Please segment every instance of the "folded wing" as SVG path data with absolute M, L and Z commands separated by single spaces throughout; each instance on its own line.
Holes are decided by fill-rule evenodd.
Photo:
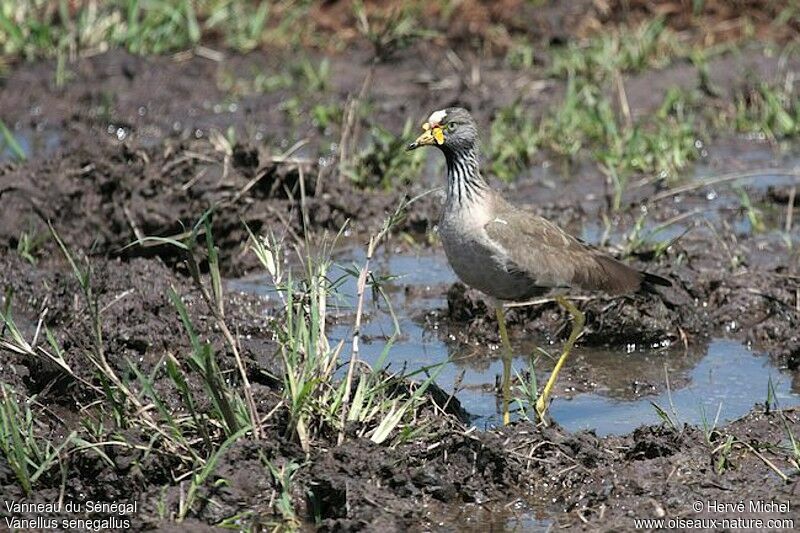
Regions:
M 614 294 L 632 293 L 645 289 L 648 284 L 670 285 L 669 280 L 640 272 L 570 235 L 554 224 L 544 219 L 508 205 L 509 209 L 496 209 L 497 216 L 484 226 L 487 235 L 499 248 L 493 259 L 502 264 L 508 271 L 526 275 L 540 287 L 571 287 Z

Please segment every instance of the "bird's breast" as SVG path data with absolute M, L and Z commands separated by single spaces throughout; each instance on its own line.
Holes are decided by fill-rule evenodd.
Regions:
M 524 298 L 533 288 L 529 280 L 523 279 L 508 272 L 502 260 L 504 251 L 491 241 L 479 219 L 473 216 L 466 220 L 458 213 L 448 214 L 446 210 L 440 219 L 439 232 L 448 261 L 459 278 L 466 284 L 498 299 L 509 300 Z

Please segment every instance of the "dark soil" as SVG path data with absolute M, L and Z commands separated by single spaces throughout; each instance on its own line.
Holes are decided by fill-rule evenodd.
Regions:
M 64 88 L 53 87 L 53 62 L 17 66 L 0 88 L 0 116 L 21 131 L 57 131 L 59 147 L 0 167 L 0 282 L 25 338 L 32 339 L 39 320 L 53 333 L 79 377 L 91 380 L 93 373 L 83 354 L 93 346 L 92 325 L 77 282 L 47 228 L 48 221 L 83 264 L 91 265 L 90 283 L 99 303 L 106 356 L 117 373 L 136 383 L 131 363 L 146 374 L 156 371 L 168 352 L 183 361 L 191 345 L 167 293 L 171 286 L 184 297 L 200 336 L 211 340 L 221 367 L 235 375 L 235 365 L 175 247 L 151 244 L 127 246 L 142 236 L 180 236 L 210 208 L 225 276 L 239 276 L 257 268 L 242 222 L 256 233 L 274 232 L 290 239 L 338 232 L 346 220 L 357 237 L 376 229 L 405 195 L 412 196 L 438 182 L 432 176 L 402 190 L 365 191 L 338 177 L 315 154 L 329 159 L 320 130 L 278 110 L 288 91 L 242 96 L 232 108 L 217 81 L 222 74 L 245 75 L 254 69 L 274 72 L 285 57 L 255 54 L 218 63 L 202 58 L 138 58 L 116 50 L 71 64 L 72 78 Z M 537 517 L 565 528 L 633 530 L 633 518 L 710 516 L 692 511 L 693 501 L 791 500 L 791 512 L 779 516 L 799 520 L 797 476 L 783 482 L 767 461 L 785 472 L 797 471 L 787 450 L 787 432 L 800 433 L 797 410 L 775 412 L 756 405 L 750 415 L 708 434 L 697 428 L 643 427 L 630 435 L 604 438 L 523 423 L 484 432 L 469 430 L 452 415 L 425 437 L 394 449 L 354 437 L 337 446 L 334 438 L 316 444 L 309 455 L 284 434 L 285 421 L 277 416 L 261 441 L 239 441 L 221 458 L 214 477 L 228 482 L 202 486 L 203 503 L 191 511 L 182 529 L 192 531 L 244 512 L 245 519 L 270 524 L 281 487 L 263 466 L 264 457 L 279 469 L 291 463 L 301 464 L 290 491 L 301 520 L 332 530 L 394 530 L 446 524 L 467 505 L 507 510 L 510 503 L 523 500 Z M 580 304 L 589 317 L 583 344 L 697 343 L 720 332 L 764 348 L 785 367 L 800 368 L 797 252 L 789 252 L 775 234 L 710 234 L 699 225 L 658 259 L 645 251 L 630 259 L 636 266 L 672 279 L 673 287 L 643 298 L 593 298 Z M 485 125 L 494 111 L 540 80 L 537 72 L 508 71 L 499 60 L 482 64 L 480 83 L 467 82 L 470 67 L 454 68 L 441 49 L 425 54 L 412 53 L 376 68 L 371 121 L 394 126 L 456 101 L 470 106 Z M 173 527 L 160 513 L 160 502 L 175 510 L 187 486 L 174 478 L 175 457 L 122 447 L 108 451 L 112 464 L 88 454 L 67 457 L 66 496 L 74 500 L 138 501 L 135 528 Z M 5 353 L 0 379 L 46 408 L 36 426 L 42 435 L 58 440 L 92 414 L 89 398 L 51 362 Z M 257 402 L 267 410 L 277 404 L 281 384 L 269 304 L 255 297 L 229 294 L 225 303 L 229 325 L 238 335 Z M 535 178 L 507 189 L 535 205 L 534 209 L 571 228 L 598 221 L 604 208 L 604 179 L 594 169 L 553 192 Z M 445 330 L 469 342 L 496 337 L 492 311 L 479 295 L 459 285 L 449 288 Z M 551 303 L 509 312 L 513 335 L 566 337 L 568 317 Z M 367 72 L 365 51 L 333 58 L 330 98 L 338 102 L 358 90 Z M 416 203 L 396 230 L 424 243 L 435 227 L 440 198 L 430 194 Z M 750 64 L 757 73 L 774 72 L 779 60 L 750 52 L 711 64 L 711 76 L 728 91 L 736 91 L 727 77 L 733 65 Z M 628 87 L 634 113 L 647 113 L 664 85 L 633 76 Z M 55 473 L 41 481 L 30 501 L 57 501 L 62 479 Z M 0 457 L 0 491 L 8 501 L 24 497 L 4 459 Z M 786 206 L 791 190 L 775 188 L 752 193 L 753 201 Z M 524 98 L 544 106 L 560 95 L 561 85 L 553 81 L 543 91 L 526 90 Z M 677 207 L 669 200 L 656 204 L 652 217 L 660 222 L 676 215 Z M 18 252 L 24 233 L 40 243 L 29 251 L 36 263 L 25 261 Z M 231 126 L 241 142 L 227 147 L 215 132 Z M 633 208 L 615 220 L 615 227 L 630 229 L 637 214 Z M 156 387 L 179 404 L 163 373 L 156 373 Z M 309 147 L 284 159 L 280 153 L 307 136 Z M 151 435 L 121 428 L 129 442 L 146 443 Z M 683 201 L 706 204 L 705 190 L 683 195 Z M 723 224 L 732 225 L 741 212 L 722 209 Z M 654 191 L 644 188 L 630 193 L 632 205 Z M 430 82 L 448 77 L 454 82 L 442 90 Z M 301 217 L 303 203 L 309 215 L 307 227 Z M 722 512 L 713 518 L 741 516 Z

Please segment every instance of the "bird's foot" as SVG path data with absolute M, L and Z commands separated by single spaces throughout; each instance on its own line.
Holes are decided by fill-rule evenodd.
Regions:
M 547 416 L 546 418 L 547 406 L 546 399 L 541 395 L 537 400 L 535 405 L 535 409 L 537 414 L 538 420 L 542 425 L 546 426 L 548 425 Z

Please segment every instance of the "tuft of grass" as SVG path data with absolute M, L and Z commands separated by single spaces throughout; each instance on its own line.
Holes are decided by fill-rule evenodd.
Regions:
M 344 347 L 343 340 L 331 346 L 327 333 L 328 302 L 337 298 L 337 288 L 343 279 L 330 279 L 332 245 L 324 245 L 313 255 L 308 248 L 301 258 L 302 276 L 298 278 L 292 270 L 285 271 L 282 265 L 286 264 L 285 247 L 273 236 L 257 237 L 251 233 L 251 248 L 269 275 L 282 303 L 281 319 L 275 321 L 275 334 L 283 367 L 281 379 L 284 384 L 282 401 L 287 414 L 286 436 L 295 438 L 307 452 L 313 442 L 324 435 L 339 434 L 339 440 L 343 440 L 345 425 L 349 424 L 359 437 L 366 437 L 377 443 L 386 442 L 415 415 L 427 401 L 424 393 L 437 374 L 438 370 L 421 383 L 415 384 L 408 381 L 414 374 L 389 375 L 384 369 L 392 343 L 391 338 L 373 367 L 358 358 L 360 320 L 363 310 L 363 295 L 370 285 L 375 295 L 385 296 L 376 279 L 368 275 L 369 265 L 352 272 L 358 279 L 358 298 L 351 356 L 346 380 L 335 380 L 335 372 L 341 363 L 340 355 Z M 371 239 L 368 258 L 389 231 L 400 219 L 408 204 L 404 202 L 386 221 L 381 231 Z M 399 442 L 407 432 L 402 432 L 394 441 Z
M 192 475 L 190 484 L 185 498 L 181 500 L 176 521 L 181 523 L 197 501 L 198 495 L 198 490 L 206 484 L 213 474 L 219 461 L 230 446 L 243 437 L 246 432 L 253 428 L 245 427 L 230 436 L 216 448 L 212 452 L 201 468 L 195 469 Z
M 185 518 L 200 498 L 200 488 L 208 483 L 220 458 L 232 444 L 247 434 L 258 435 L 258 428 L 252 422 L 260 420 L 248 410 L 252 404 L 247 381 L 243 378 L 246 401 L 242 400 L 227 376 L 217 366 L 210 343 L 201 342 L 191 322 L 185 304 L 173 289 L 169 294 L 189 336 L 192 348 L 186 365 L 182 365 L 177 357 L 167 353 L 148 376 L 129 361 L 129 369 L 139 382 L 141 393 L 137 393 L 118 376 L 105 357 L 99 307 L 91 282 L 91 265 L 81 263 L 51 227 L 51 231 L 71 267 L 83 294 L 92 331 L 92 346 L 82 354 L 91 362 L 101 386 L 96 386 L 77 375 L 67 362 L 63 351 L 48 329 L 43 329 L 52 349 L 48 351 L 37 345 L 38 330 L 32 342 L 27 341 L 16 326 L 10 312 L 11 295 L 7 293 L 5 309 L 0 313 L 4 326 L 0 347 L 20 355 L 47 357 L 101 400 L 98 405 L 111 404 L 113 426 L 106 427 L 100 418 L 93 425 L 91 415 L 85 419 L 81 434 L 74 433 L 58 448 L 35 440 L 29 408 L 22 412 L 4 387 L 0 411 L 0 444 L 9 457 L 10 464 L 31 466 L 28 470 L 14 468 L 26 493 L 40 475 L 51 468 L 55 457 L 70 441 L 76 445 L 69 452 L 92 450 L 101 459 L 113 466 L 103 448 L 107 446 L 132 447 L 122 438 L 116 438 L 119 429 L 139 428 L 152 434 L 150 446 L 138 447 L 146 452 L 166 453 L 190 478 L 188 490 L 175 515 L 179 521 Z M 173 242 L 187 251 L 189 269 L 217 324 L 217 328 L 230 343 L 232 337 L 224 322 L 223 294 L 217 254 L 212 237 L 209 217 L 205 215 L 184 242 Z M 155 384 L 159 372 L 165 372 L 182 404 L 177 406 L 165 398 Z M 207 288 L 200 276 L 194 242 L 203 240 L 209 279 Z M 187 369 L 198 375 L 206 397 L 210 398 L 210 408 L 202 411 L 190 378 Z M 230 345 L 237 363 L 241 364 L 235 342 Z
M 540 352 L 529 356 L 528 362 L 527 377 L 516 372 L 518 385 L 516 387 L 519 393 L 514 399 L 518 406 L 521 416 L 535 423 L 539 421 L 539 416 L 535 410 L 535 406 L 538 399 L 539 393 L 538 383 L 536 373 L 536 367 L 540 357 Z M 537 350 L 548 356 L 541 348 L 537 348 Z
M 336 408 L 342 401 L 341 394 L 331 383 L 343 342 L 332 348 L 328 342 L 326 332 L 327 301 L 332 288 L 328 279 L 330 260 L 326 258 L 305 258 L 305 279 L 297 281 L 290 271 L 285 279 L 281 266 L 284 261 L 283 245 L 274 238 L 260 239 L 251 234 L 251 247 L 272 279 L 282 298 L 284 315 L 275 331 L 280 347 L 280 356 L 283 363 L 284 401 L 290 416 L 285 430 L 289 436 L 296 436 L 305 451 L 310 450 L 310 439 L 325 426 L 334 425 Z
M 294 530 L 300 527 L 301 523 L 294 506 L 292 495 L 292 485 L 294 476 L 300 468 L 300 465 L 291 461 L 278 468 L 262 454 L 259 455 L 262 463 L 269 472 L 273 480 L 273 484 L 277 489 L 278 494 L 274 506 L 281 519 L 281 523 L 276 525 L 275 530 Z
M 68 62 L 68 53 L 69 43 L 63 41 L 57 46 L 56 57 L 56 67 L 54 77 L 54 84 L 57 89 L 62 89 L 74 76 L 67 66 Z
M 550 125 L 551 137 L 556 137 L 559 130 L 566 131 L 566 137 L 576 141 L 562 148 L 562 152 L 574 153 L 578 145 L 596 146 L 593 157 L 602 166 L 613 171 L 620 180 L 620 190 L 625 188 L 627 176 L 634 173 L 650 173 L 667 177 L 686 167 L 698 155 L 694 144 L 697 137 L 694 116 L 688 110 L 684 102 L 673 92 L 668 92 L 655 117 L 646 117 L 636 121 L 617 116 L 610 102 L 596 85 L 576 83 L 568 92 L 564 107 L 565 112 Z
M 652 258 L 658 258 L 665 254 L 669 248 L 682 238 L 690 230 L 689 226 L 672 238 L 658 238 L 659 235 L 674 226 L 678 226 L 687 220 L 702 213 L 700 209 L 683 213 L 664 221 L 648 227 L 647 222 L 648 213 L 644 212 L 638 217 L 633 227 L 625 236 L 625 244 L 623 248 L 623 256 L 637 255 Z M 606 229 L 610 232 L 610 221 L 606 220 Z
M 343 113 L 341 106 L 335 102 L 325 102 L 323 98 L 330 88 L 331 66 L 327 57 L 317 61 L 307 56 L 304 56 L 277 72 L 266 73 L 262 71 L 254 71 L 250 76 L 238 77 L 231 72 L 225 72 L 219 78 L 217 83 L 220 89 L 228 93 L 234 98 L 256 94 L 263 94 L 286 90 L 286 97 L 279 103 L 279 108 L 293 124 L 299 124 L 310 114 L 313 124 L 323 131 L 332 126 L 341 122 Z
M 252 78 L 248 79 L 237 79 L 230 75 L 220 83 L 222 88 L 236 95 L 261 94 L 269 93 L 280 90 L 293 88 L 294 80 L 289 70 L 276 73 L 269 73 L 259 70 L 253 73 Z
M 713 421 L 709 421 L 705 407 L 701 403 L 700 408 L 701 419 L 705 440 L 708 445 L 712 445 L 718 436 L 717 425 L 718 427 L 719 419 L 722 409 L 722 402 L 719 402 L 716 414 Z
M 524 70 L 531 69 L 534 65 L 536 56 L 534 46 L 526 39 L 514 39 L 505 56 L 504 62 L 511 68 L 517 70 Z
M 102 51 L 112 47 L 123 47 L 136 54 L 159 54 L 189 49 L 206 42 L 220 40 L 227 46 L 241 52 L 246 52 L 266 44 L 286 47 L 299 43 L 304 37 L 313 36 L 313 27 L 307 24 L 310 2 L 290 0 L 250 2 L 238 0 L 177 0 L 112 0 L 105 2 L 79 2 L 75 5 L 66 1 L 30 0 L 0 0 L 0 56 L 21 56 L 28 59 L 57 56 L 68 49 L 72 51 Z M 303 24 L 298 31 L 298 24 L 302 19 Z
M 27 261 L 32 265 L 36 265 L 38 252 L 44 242 L 47 238 L 47 234 L 30 233 L 22 231 L 17 242 L 16 251 L 18 255 Z
M 321 103 L 313 106 L 310 112 L 313 121 L 315 125 L 320 131 L 324 132 L 333 126 L 341 124 L 343 117 L 343 107 L 337 103 Z
M 778 409 L 777 396 L 775 392 L 773 380 L 772 380 L 771 375 L 768 380 L 767 387 L 767 393 L 764 406 L 766 415 L 773 411 Z
M 306 94 L 313 94 L 326 91 L 329 87 L 331 69 L 329 59 L 324 58 L 317 62 L 314 61 L 305 55 L 298 61 L 291 64 L 289 71 L 296 88 Z
M 195 507 L 200 495 L 200 488 L 208 483 L 221 456 L 233 443 L 247 434 L 258 438 L 260 417 L 249 409 L 253 406 L 246 377 L 242 377 L 242 389 L 234 388 L 233 380 L 217 366 L 210 343 L 202 342 L 192 325 L 186 306 L 174 290 L 168 293 L 190 338 L 191 350 L 185 364 L 177 357 L 167 352 L 149 375 L 128 360 L 128 368 L 140 385 L 138 392 L 111 367 L 105 355 L 101 310 L 92 282 L 92 269 L 88 261 L 80 261 L 51 226 L 51 232 L 72 269 L 84 299 L 86 319 L 90 328 L 90 346 L 73 348 L 89 363 L 98 386 L 78 374 L 70 364 L 64 350 L 46 326 L 42 328 L 43 314 L 32 341 L 25 339 L 11 316 L 11 292 L 7 291 L 4 308 L 0 314 L 3 326 L 0 347 L 13 354 L 31 357 L 45 357 L 78 383 L 95 399 L 99 413 L 87 412 L 82 427 L 58 448 L 36 438 L 33 428 L 33 418 L 27 403 L 19 401 L 5 387 L 0 402 L 0 445 L 26 493 L 39 477 L 53 467 L 61 450 L 71 442 L 70 453 L 88 450 L 113 467 L 113 463 L 103 449 L 108 446 L 136 447 L 146 453 L 160 453 L 168 456 L 179 473 L 190 477 L 188 490 L 175 515 L 180 521 Z M 224 322 L 223 294 L 217 254 L 212 237 L 209 217 L 205 215 L 184 242 L 149 238 L 174 244 L 188 252 L 187 264 L 212 317 L 216 320 L 216 331 L 222 332 L 241 370 L 241 362 L 236 343 Z M 149 446 L 134 446 L 118 435 L 127 428 L 142 430 L 152 436 Z M 203 241 L 208 281 L 200 277 L 198 260 L 194 257 L 196 241 Z M 178 404 L 164 396 L 163 385 L 174 385 Z M 46 349 L 36 341 L 43 330 L 51 349 Z M 211 406 L 199 408 L 207 402 L 197 397 L 199 387 Z M 155 385 L 161 371 L 168 377 Z M 244 400 L 238 392 L 243 389 Z M 192 373 L 200 379 L 191 379 Z
M 172 2 L 164 0 L 129 0 L 124 4 L 123 24 L 119 34 L 112 34 L 112 39 L 121 41 L 131 52 L 141 54 L 160 54 L 168 51 L 189 48 L 199 42 L 201 33 L 194 4 L 191 0 Z
M 504 181 L 510 181 L 517 177 L 519 173 L 532 163 L 540 141 L 541 132 L 530 115 L 528 110 L 518 101 L 511 105 L 500 109 L 491 123 L 489 149 L 490 172 Z
M 623 27 L 614 31 L 601 33 L 591 38 L 585 43 L 576 44 L 571 42 L 564 47 L 554 50 L 550 72 L 552 76 L 566 78 L 571 75 L 578 75 L 594 81 L 601 81 L 612 73 L 627 72 L 638 72 L 651 68 L 661 68 L 678 58 L 687 56 L 689 52 L 679 41 L 676 34 L 666 27 L 662 18 L 657 18 L 634 28 Z
M 71 444 L 75 436 L 75 432 L 71 432 L 58 446 L 43 438 L 37 436 L 34 424 L 34 417 L 29 404 L 34 399 L 20 400 L 9 385 L 0 382 L 0 448 L 9 466 L 26 494 L 31 494 L 32 490 L 39 478 L 60 464 L 60 452 Z
M 743 210 L 746 216 L 752 232 L 755 233 L 763 233 L 766 229 L 766 225 L 763 219 L 763 214 L 760 209 L 754 206 L 747 191 L 742 187 L 738 186 L 733 188 L 738 194 L 742 210 Z
M 58 4 L 51 2 L 35 1 L 19 2 L 12 0 L 2 0 L 0 4 L 0 53 L 5 56 L 22 56 L 28 58 L 36 57 L 43 51 L 47 53 L 54 53 L 57 41 L 59 14 Z
M 144 375 L 133 362 L 128 361 L 129 367 L 139 382 L 143 396 L 149 398 L 160 416 L 160 423 L 164 429 L 163 436 L 184 455 L 184 460 L 193 464 L 195 469 L 204 468 L 209 461 L 202 456 L 214 457 L 219 450 L 219 441 L 236 436 L 240 437 L 252 428 L 246 403 L 232 387 L 218 366 L 210 343 L 201 342 L 192 324 L 183 301 L 174 289 L 169 288 L 169 297 L 178 312 L 190 340 L 192 348 L 185 366 L 174 356 L 168 353 L 162 358 L 163 364 L 157 365 L 151 375 Z M 189 414 L 179 416 L 155 385 L 158 373 L 164 371 L 168 382 L 172 384 L 182 404 L 178 412 Z M 196 399 L 197 393 L 190 385 L 190 376 L 187 369 L 200 378 L 204 393 L 202 397 L 210 397 L 210 409 L 202 412 L 199 407 L 204 401 Z
M 306 56 L 298 61 L 291 64 L 288 69 L 285 80 L 290 81 L 289 87 L 280 87 L 291 89 L 291 95 L 280 103 L 279 107 L 291 122 L 297 124 L 310 112 L 315 120 L 325 122 L 328 126 L 337 113 L 335 104 L 328 107 L 321 103 L 309 104 L 319 99 L 319 95 L 323 94 L 329 89 L 330 67 L 329 59 L 325 58 L 316 63 Z M 282 84 L 283 74 L 272 76 L 274 82 Z
M 672 415 L 666 410 L 654 401 L 650 402 L 656 413 L 658 416 L 666 426 L 672 430 L 677 431 L 679 430 L 679 422 L 677 418 Z
M 800 473 L 800 441 L 796 436 L 786 417 L 782 411 L 781 416 L 789 446 L 788 445 L 789 460 L 792 464 L 795 470 L 795 474 Z
M 414 127 L 411 121 L 407 120 L 404 126 L 403 131 L 399 136 L 378 125 L 373 125 L 369 133 L 369 145 L 358 154 L 351 170 L 347 172 L 351 180 L 361 187 L 388 189 L 395 186 L 407 184 L 417 179 L 425 159 L 421 150 L 409 153 L 405 151 L 406 140 L 412 137 Z
M 421 38 L 434 36 L 434 32 L 420 29 L 421 25 L 419 18 L 419 6 L 409 3 L 399 3 L 390 10 L 374 14 L 371 20 L 367 15 L 367 11 L 362 0 L 353 0 L 353 11 L 358 23 L 359 32 L 371 45 L 373 49 L 373 57 L 375 61 L 385 61 L 390 59 L 398 52 L 409 47 L 416 41 Z
M 169 295 L 172 302 L 176 307 L 192 344 L 192 353 L 190 357 L 190 365 L 199 373 L 214 404 L 217 411 L 225 422 L 227 436 L 238 433 L 245 424 L 252 429 L 254 436 L 258 437 L 260 433 L 260 423 L 250 384 L 239 350 L 239 344 L 227 325 L 225 318 L 224 299 L 218 253 L 213 237 L 211 221 L 213 210 L 208 210 L 200 219 L 182 241 L 170 238 L 158 237 L 148 237 L 137 240 L 133 244 L 153 243 L 170 245 L 184 252 L 185 261 L 194 284 L 212 316 L 217 327 L 234 356 L 245 397 L 244 407 L 217 368 L 210 344 L 201 342 L 194 330 L 185 307 L 177 293 L 172 289 Z M 201 272 L 198 247 L 202 241 L 209 279 L 205 281 Z M 179 389 L 183 388 L 182 384 L 175 382 Z
M 649 401 L 663 423 L 670 429 L 677 432 L 680 431 L 680 419 L 672 397 L 668 368 L 666 364 L 664 366 L 666 391 L 669 403 L 669 412 L 654 401 Z
M 211 32 L 219 30 L 223 34 L 226 45 L 231 48 L 243 52 L 247 52 L 253 50 L 263 43 L 268 32 L 267 24 L 271 10 L 271 3 L 265 0 L 258 2 L 245 2 L 228 0 L 219 2 L 212 10 L 204 24 L 204 28 Z
M 715 451 L 717 455 L 717 459 L 715 465 L 715 469 L 718 475 L 723 474 L 730 466 L 730 458 L 735 440 L 734 435 L 728 435 L 725 440 Z
M 591 149 L 593 159 L 609 178 L 615 189 L 614 209 L 618 209 L 629 177 L 634 174 L 655 174 L 666 178 L 673 177 L 698 156 L 696 142 L 699 135 L 695 117 L 685 95 L 677 91 L 668 91 L 657 114 L 634 121 L 629 118 L 619 116 L 599 85 L 571 76 L 568 81 L 563 101 L 543 116 L 537 126 L 528 109 L 518 102 L 499 110 L 492 123 L 489 150 L 492 173 L 506 181 L 513 179 L 533 162 L 536 152 L 542 148 L 560 157 L 571 159 L 584 149 Z
M 608 133 L 609 144 L 596 150 L 596 158 L 605 166 L 615 168 L 622 173 L 654 173 L 663 177 L 674 176 L 675 172 L 684 168 L 696 157 L 697 150 L 695 146 L 696 135 L 691 122 L 684 119 L 666 119 L 654 121 L 653 129 L 648 130 L 644 124 L 636 124 L 633 128 L 620 131 L 611 129 Z
M 794 469 L 793 475 L 800 473 L 800 440 L 797 438 L 789 420 L 789 416 L 786 411 L 782 409 L 779 403 L 772 378 L 770 376 L 767 386 L 767 394 L 765 402 L 765 414 L 769 415 L 775 413 L 780 417 L 786 437 L 786 445 L 780 447 L 784 449 L 788 460 Z
M 106 357 L 100 307 L 92 283 L 92 269 L 87 257 L 80 263 L 69 248 L 60 237 L 53 226 L 47 222 L 52 236 L 58 245 L 71 268 L 72 272 L 80 287 L 90 326 L 92 346 L 84 351 L 84 355 L 95 370 L 105 392 L 107 401 L 110 405 L 116 422 L 121 427 L 128 427 L 130 410 L 141 411 L 144 407 L 137 397 L 129 388 L 109 363 Z
M 732 116 L 729 120 L 738 131 L 746 133 L 754 133 L 765 138 L 773 140 L 800 135 L 800 98 L 793 88 L 793 84 L 786 83 L 782 85 L 760 82 L 753 87 L 743 90 L 737 95 Z

